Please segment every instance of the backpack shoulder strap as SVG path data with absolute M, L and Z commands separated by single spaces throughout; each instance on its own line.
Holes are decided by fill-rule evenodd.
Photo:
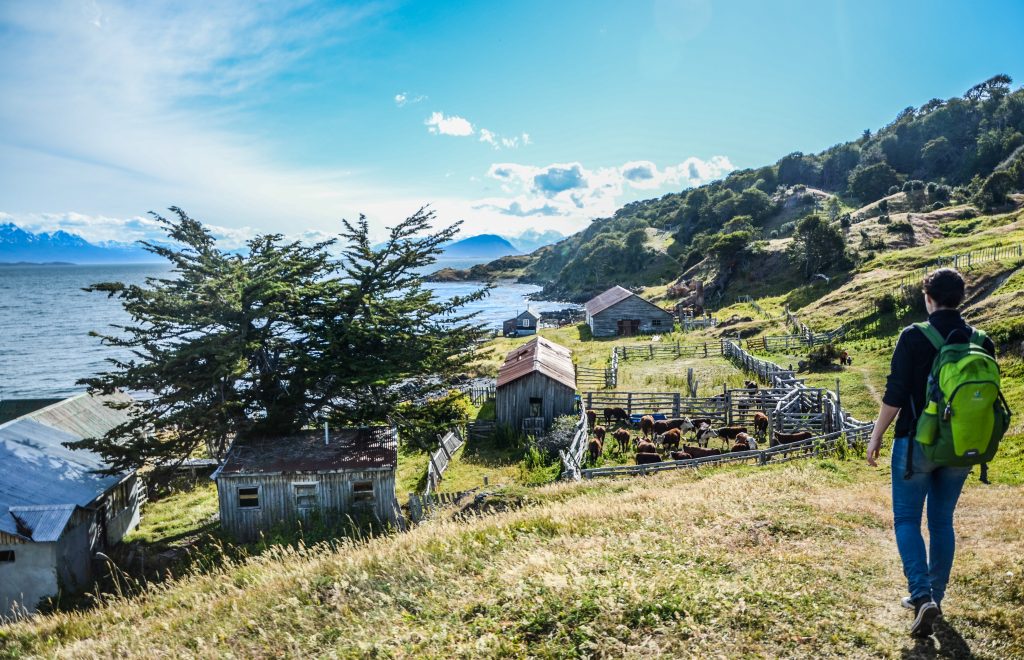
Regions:
M 939 332 L 928 322 L 914 323 L 914 325 L 930 342 L 936 350 L 940 350 L 944 346 L 945 342 Z
M 987 339 L 987 335 L 984 331 L 974 328 L 970 339 L 970 343 L 980 348 L 984 348 L 984 344 Z

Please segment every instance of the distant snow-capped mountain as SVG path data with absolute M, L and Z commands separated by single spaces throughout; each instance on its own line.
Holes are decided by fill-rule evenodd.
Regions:
M 528 229 L 518 236 L 513 237 L 509 236 L 504 237 L 519 251 L 523 253 L 530 253 L 541 247 L 555 243 L 566 237 L 556 230 L 547 230 L 540 232 L 534 229 Z
M 77 235 L 60 230 L 54 232 L 36 234 L 25 230 L 12 223 L 0 224 L 0 262 L 31 262 L 35 263 L 58 262 L 69 262 L 81 264 L 158 262 L 163 260 L 135 245 L 112 243 L 94 244 Z

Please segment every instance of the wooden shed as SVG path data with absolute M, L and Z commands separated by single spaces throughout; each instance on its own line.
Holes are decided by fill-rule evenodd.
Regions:
M 669 332 L 673 331 L 674 321 L 673 314 L 623 287 L 617 285 L 585 303 L 585 318 L 593 337 L 625 336 Z
M 276 527 L 288 528 L 313 515 L 325 520 L 369 517 L 383 523 L 400 524 L 400 508 L 395 492 L 395 479 L 397 463 L 397 437 L 394 429 L 383 427 L 301 432 L 291 436 L 240 440 L 233 444 L 224 462 L 210 477 L 217 483 L 221 526 L 226 531 L 241 541 L 251 541 Z
M 539 325 L 540 315 L 536 312 L 528 308 L 528 309 L 514 317 L 503 322 L 503 335 L 507 337 L 510 336 L 523 336 L 536 334 Z
M 496 423 L 521 431 L 540 433 L 550 429 L 554 417 L 575 413 L 576 375 L 571 353 L 569 349 L 538 336 L 508 354 L 504 363 L 499 370 L 496 388 Z

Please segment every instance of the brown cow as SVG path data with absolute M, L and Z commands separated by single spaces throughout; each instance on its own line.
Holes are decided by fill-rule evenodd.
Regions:
M 735 441 L 738 444 L 742 444 L 751 450 L 756 450 L 758 447 L 758 443 L 754 437 L 746 433 L 741 433 L 736 436 Z
M 783 433 L 775 432 L 774 436 L 771 443 L 772 447 L 785 444 L 789 444 L 807 440 L 813 437 L 813 433 L 810 431 L 799 431 L 801 432 L 787 433 Z
M 596 464 L 603 452 L 603 444 L 601 440 L 597 438 L 592 438 L 588 444 L 588 451 L 591 463 L 592 464 Z
M 685 446 L 684 444 L 682 451 L 690 455 L 694 458 L 702 458 L 704 457 L 721 455 L 723 452 L 719 449 L 711 449 L 700 447 Z
M 667 420 L 655 420 L 653 424 L 653 432 L 655 436 L 663 434 L 670 428 Z
M 635 460 L 637 465 L 652 464 L 662 462 L 662 457 L 657 453 L 648 453 L 640 452 L 635 455 Z
M 621 421 L 627 424 L 629 423 L 629 416 L 623 408 L 605 408 L 604 413 L 605 421 L 607 425 L 616 420 Z
M 744 389 L 750 390 L 754 392 L 758 391 L 758 386 L 757 381 L 745 380 L 744 385 Z
M 769 424 L 769 419 L 766 414 L 757 411 L 754 415 L 753 421 L 755 436 L 763 439 L 767 436 Z
M 693 421 L 687 418 L 675 418 L 667 421 L 667 429 L 679 429 L 682 433 L 686 433 L 695 430 L 695 425 Z
M 671 447 L 675 449 L 679 448 L 681 440 L 681 430 L 677 429 L 670 429 L 664 432 L 661 436 L 661 443 L 663 447 L 667 448 Z
M 651 442 L 645 440 L 638 442 L 636 449 L 637 453 L 659 453 L 656 445 Z
M 595 437 L 603 443 L 607 432 L 604 426 L 599 425 L 592 427 L 592 432 Z
M 741 426 L 728 426 L 726 427 L 722 427 L 715 430 L 715 434 L 719 437 L 724 439 L 731 440 L 735 439 L 738 434 L 742 433 L 746 433 L 747 429 Z
M 653 435 L 654 419 L 652 415 L 643 415 L 640 420 L 640 428 L 644 438 L 646 438 Z
M 699 429 L 702 425 L 706 425 L 711 426 L 712 418 L 690 418 L 689 420 L 694 429 L 695 430 Z
M 590 428 L 594 428 L 596 424 L 597 415 L 597 411 L 592 409 L 586 409 L 586 416 L 588 421 L 588 425 Z
M 670 451 L 670 457 L 674 460 L 690 460 L 693 458 L 690 454 L 683 451 Z
M 619 454 L 624 454 L 629 445 L 630 439 L 630 433 L 628 430 L 619 428 L 611 434 L 616 441 Z

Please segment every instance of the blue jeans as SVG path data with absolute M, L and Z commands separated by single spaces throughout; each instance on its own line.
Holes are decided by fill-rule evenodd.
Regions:
M 970 471 L 970 467 L 940 467 L 931 462 L 916 443 L 913 449 L 911 477 L 905 480 L 908 443 L 914 441 L 908 437 L 895 438 L 892 451 L 892 489 L 895 535 L 911 597 L 915 599 L 928 595 L 938 604 L 944 596 L 954 558 L 955 538 L 953 527 L 953 513 L 965 481 Z M 930 546 L 927 555 L 921 529 L 922 515 L 926 501 Z

